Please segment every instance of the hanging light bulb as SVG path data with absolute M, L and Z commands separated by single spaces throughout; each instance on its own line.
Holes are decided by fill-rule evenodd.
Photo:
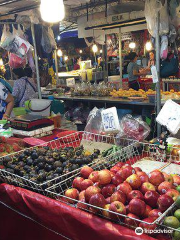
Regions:
M 63 55 L 62 50 L 60 49 L 58 49 L 57 52 L 58 57 L 62 57 Z
M 0 60 L 0 66 L 3 66 L 4 64 L 2 58 Z
M 57 36 L 57 40 L 60 41 L 61 40 L 61 36 Z
M 101 49 L 100 52 L 101 53 L 104 51 Z
M 40 10 L 42 19 L 47 22 L 52 23 L 54 23 L 59 22 L 63 20 L 65 16 L 65 10 L 63 0 L 41 0 Z
M 129 45 L 130 50 L 131 49 L 135 49 L 136 45 L 136 43 L 135 42 L 131 42 Z
M 94 44 L 92 48 L 92 50 L 95 54 L 96 53 L 98 52 L 98 48 L 96 44 Z
M 146 50 L 148 51 L 152 50 L 152 46 L 151 42 L 147 42 L 145 46 L 146 46 Z
M 67 61 L 68 60 L 68 56 L 65 56 L 64 59 L 64 61 Z
M 81 50 L 79 50 L 79 52 L 81 55 L 83 51 Z

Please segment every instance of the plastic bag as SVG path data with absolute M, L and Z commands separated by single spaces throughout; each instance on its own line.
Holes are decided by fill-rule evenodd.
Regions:
M 174 19 L 172 18 L 176 17 L 176 10 L 179 5 L 179 1 L 177 0 L 170 0 L 169 6 L 171 18 Z
M 51 45 L 54 50 L 55 50 L 57 46 L 54 35 L 52 28 L 49 27 L 48 30 L 48 32 L 50 40 Z
M 162 6 L 160 12 L 160 27 L 159 32 L 160 36 L 165 35 L 169 33 L 169 16 L 168 11 L 167 0 L 165 0 L 165 4 L 163 5 Z
M 135 118 L 131 115 L 125 115 L 120 122 L 121 131 L 120 132 L 117 136 L 117 138 L 121 137 L 125 137 L 130 139 L 139 140 L 137 141 L 142 141 L 145 139 L 146 139 L 150 132 L 150 129 L 148 125 L 143 121 L 141 117 Z
M 27 54 L 27 58 L 29 65 L 34 73 L 36 70 L 34 61 L 31 48 L 30 48 Z
M 162 36 L 161 39 L 161 44 L 160 55 L 161 59 L 165 60 L 166 58 L 167 60 L 168 50 L 168 37 L 166 36 Z
M 42 35 L 41 44 L 43 48 L 44 52 L 49 53 L 53 52 L 52 51 L 52 49 L 51 40 L 50 40 L 48 32 L 45 27 L 42 27 Z
M 7 49 L 10 44 L 10 42 L 11 44 L 13 40 L 13 36 L 11 32 L 10 34 L 9 27 L 10 26 L 4 25 L 3 31 L 1 39 L 1 41 L 0 45 L 2 48 L 7 50 L 6 47 Z
M 25 58 L 21 58 L 15 54 L 11 53 L 10 54 L 9 59 L 9 63 L 10 67 L 14 69 L 18 68 L 25 67 L 26 63 L 26 59 Z
M 146 0 L 145 3 L 145 9 L 144 11 L 147 24 L 147 27 L 150 34 L 151 34 L 154 38 L 156 34 L 156 21 L 157 13 L 161 8 L 162 6 L 160 2 L 159 3 L 155 0 Z
M 97 134 L 103 134 L 104 132 L 104 127 L 102 121 L 101 113 L 103 109 L 99 109 L 95 107 L 90 113 L 87 120 L 87 124 L 85 128 L 86 133 L 87 132 L 91 132 Z

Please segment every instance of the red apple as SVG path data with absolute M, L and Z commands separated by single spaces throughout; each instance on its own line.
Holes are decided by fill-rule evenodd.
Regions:
M 79 198 L 79 193 L 77 189 L 73 188 L 72 188 L 70 189 L 69 189 L 65 191 L 65 196 L 67 197 L 66 201 L 67 199 L 67 202 L 71 203 L 75 203 L 76 202 L 71 199 L 78 200 Z
M 110 171 L 116 174 L 121 168 L 117 166 L 115 166 L 111 168 Z
M 158 209 L 154 209 L 149 212 L 149 217 L 153 217 L 157 219 L 158 218 L 162 215 L 162 212 Z
M 144 197 L 146 204 L 147 204 L 153 208 L 156 208 L 157 206 L 157 201 L 160 195 L 155 191 L 147 191 L 144 196 Z
M 85 190 L 84 190 L 80 192 L 79 195 L 79 200 L 81 200 L 85 198 Z
M 136 190 L 134 190 L 129 193 L 127 199 L 128 197 L 128 201 L 130 201 L 135 198 L 140 198 L 138 199 L 144 200 L 144 196 L 143 195 L 140 191 Z
M 109 197 L 107 198 L 106 199 L 106 203 L 108 204 L 112 203 L 110 201 L 110 197 Z
M 129 204 L 129 209 L 130 213 L 132 213 L 138 216 L 143 216 L 144 213 L 146 209 L 146 205 L 145 202 L 140 199 L 132 199 Z
M 130 213 L 129 206 L 129 205 L 124 206 L 126 207 L 126 213 L 129 214 Z
M 127 218 L 125 218 L 125 224 L 128 225 L 128 226 L 133 228 L 134 227 L 138 227 L 139 225 L 139 221 L 134 220 L 136 219 L 140 220 L 141 219 L 137 216 L 131 213 L 129 213 L 128 215 L 127 213 Z M 132 219 L 133 218 L 135 219 Z
M 155 230 L 157 226 L 155 225 L 157 224 L 149 224 L 147 223 L 152 223 L 156 220 L 154 219 L 156 218 L 151 217 L 143 219 L 143 222 L 140 223 L 139 226 L 140 227 L 144 230 L 146 229 L 147 231 L 151 231 Z
M 125 166 L 127 167 L 123 166 L 116 174 L 116 176 L 120 177 L 124 180 L 125 180 L 134 173 L 135 173 L 135 170 L 130 166 Z
M 111 203 L 115 201 L 118 201 L 123 203 L 124 205 L 126 201 L 126 197 L 124 193 L 120 191 L 116 191 L 118 192 L 113 193 L 111 197 L 110 196 L 110 201 Z
M 111 177 L 112 179 L 115 175 L 115 173 L 114 172 L 109 172 L 111 173 Z
M 147 191 L 155 191 L 155 189 L 156 191 L 155 186 L 148 182 L 144 182 L 141 187 L 141 191 L 144 195 Z
M 142 169 L 139 167 L 134 167 L 135 172 L 137 175 L 137 172 L 142 172 Z
M 158 186 L 158 190 L 160 194 L 165 194 L 168 190 L 173 188 L 173 185 L 169 182 L 165 181 L 163 182 Z
M 149 182 L 149 178 L 147 174 L 144 172 L 137 172 L 136 174 L 138 175 L 140 179 L 142 184 L 145 182 Z
M 124 164 L 121 168 L 123 169 L 132 165 L 125 163 L 127 164 Z
M 176 186 L 176 187 L 180 185 L 180 176 L 176 175 L 173 175 L 174 186 Z
M 89 201 L 89 204 L 92 205 L 102 208 L 104 208 L 105 204 L 106 206 L 106 201 L 103 195 L 99 193 L 96 194 L 93 195 L 93 197 L 92 195 Z
M 102 193 L 105 198 L 107 198 L 111 196 L 115 191 L 116 190 L 116 186 L 112 184 L 109 184 L 105 186 L 102 188 Z
M 172 185 L 174 182 L 173 177 L 170 175 L 164 172 L 163 171 L 164 178 L 166 182 L 170 182 Z
M 98 175 L 99 171 L 93 171 L 89 176 L 88 178 L 93 182 L 94 182 L 94 183 L 98 181 Z
M 126 209 L 123 203 L 118 201 L 115 201 L 111 203 L 109 209 L 111 211 L 119 214 L 126 215 Z M 122 216 L 117 215 L 117 214 L 110 213 L 111 218 L 115 220 L 121 220 L 125 218 Z
M 98 176 L 98 181 L 101 185 L 105 185 L 110 183 L 111 181 L 112 180 L 110 171 L 106 169 L 99 171 Z
M 130 185 L 132 188 L 133 189 L 139 189 L 141 185 L 141 181 L 138 175 L 134 174 L 133 174 L 126 179 L 126 180 Z
M 102 212 L 103 216 L 107 218 L 110 218 L 110 212 L 106 211 L 109 210 L 110 206 L 110 204 L 106 204 L 104 207 L 104 210 Z
M 101 190 L 103 186 L 98 182 L 97 182 L 92 185 L 98 187 L 99 187 Z
M 87 189 L 88 187 L 93 185 L 93 183 L 90 179 L 86 179 L 82 181 L 80 186 L 81 190 L 82 191 Z
M 91 167 L 87 166 L 83 166 L 85 167 L 82 167 L 80 173 L 82 177 L 87 179 L 92 172 L 94 171 Z
M 166 194 L 167 195 L 173 198 L 173 199 L 175 202 L 177 198 L 180 194 L 177 190 L 173 189 L 171 189 L 167 191 Z
M 89 201 L 92 195 L 93 196 L 95 194 L 102 192 L 101 191 L 101 189 L 95 186 L 92 186 L 88 187 L 85 191 L 85 198 L 86 202 L 90 202 Z
M 88 206 L 85 201 L 85 199 L 80 199 L 82 200 L 77 203 L 77 208 L 85 210 L 88 210 Z
M 157 204 L 159 209 L 163 212 L 167 210 L 174 202 L 172 198 L 172 197 L 169 196 L 165 194 L 163 195 L 161 195 L 158 199 Z
M 77 177 L 73 180 L 72 187 L 77 189 L 80 190 L 81 190 L 81 183 L 84 179 L 81 177 Z
M 149 175 L 149 182 L 155 186 L 159 186 L 161 183 L 165 181 L 164 176 L 162 173 L 163 172 L 157 171 L 152 171 Z
M 93 207 L 89 207 L 89 212 L 91 212 L 93 214 L 98 214 L 100 212 L 98 208 Z
M 126 196 L 128 196 L 128 194 L 132 191 L 132 187 L 128 184 L 130 183 L 124 182 L 120 184 L 117 186 L 117 191 L 119 191 L 119 190 L 125 193 Z
M 119 162 L 114 166 L 116 166 L 120 168 L 122 168 L 125 164 L 121 162 Z
M 122 183 L 123 183 L 124 180 L 119 176 L 114 175 L 116 176 L 112 177 L 112 183 L 116 186 L 117 186 Z
M 148 205 L 146 205 L 146 209 L 142 217 L 144 218 L 148 218 L 149 216 L 150 211 L 152 211 L 152 208 Z

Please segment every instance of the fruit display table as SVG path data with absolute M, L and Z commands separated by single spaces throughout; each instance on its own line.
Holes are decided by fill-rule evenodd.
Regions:
M 12 239 L 12 236 L 16 236 L 15 239 L 22 240 L 42 240 L 61 240 L 65 239 L 82 240 L 93 240 L 91 239 L 107 240 L 111 239 L 116 240 L 152 240 L 156 239 L 163 240 L 168 240 L 166 236 L 159 235 L 155 238 L 145 235 L 137 236 L 133 230 L 127 228 L 98 217 L 86 212 L 71 207 L 62 203 L 33 192 L 6 184 L 0 184 L 0 239 L 4 240 L 8 240 Z

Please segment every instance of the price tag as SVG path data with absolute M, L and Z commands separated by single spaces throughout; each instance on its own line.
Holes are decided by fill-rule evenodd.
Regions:
M 180 105 L 171 100 L 167 100 L 157 117 L 156 120 L 158 123 L 164 126 L 166 126 L 169 131 L 174 134 L 177 134 L 180 128 Z
M 67 77 L 66 82 L 67 87 L 74 87 L 75 85 L 75 79 L 73 78 L 68 78 Z
M 103 125 L 104 127 L 104 131 L 110 133 L 118 133 L 120 130 L 120 126 L 118 117 L 117 113 L 117 109 L 114 107 L 113 107 L 102 111 L 101 113 Z
M 156 66 L 152 66 L 151 68 L 152 78 L 153 79 L 153 83 L 157 83 L 158 81 L 158 76 Z

